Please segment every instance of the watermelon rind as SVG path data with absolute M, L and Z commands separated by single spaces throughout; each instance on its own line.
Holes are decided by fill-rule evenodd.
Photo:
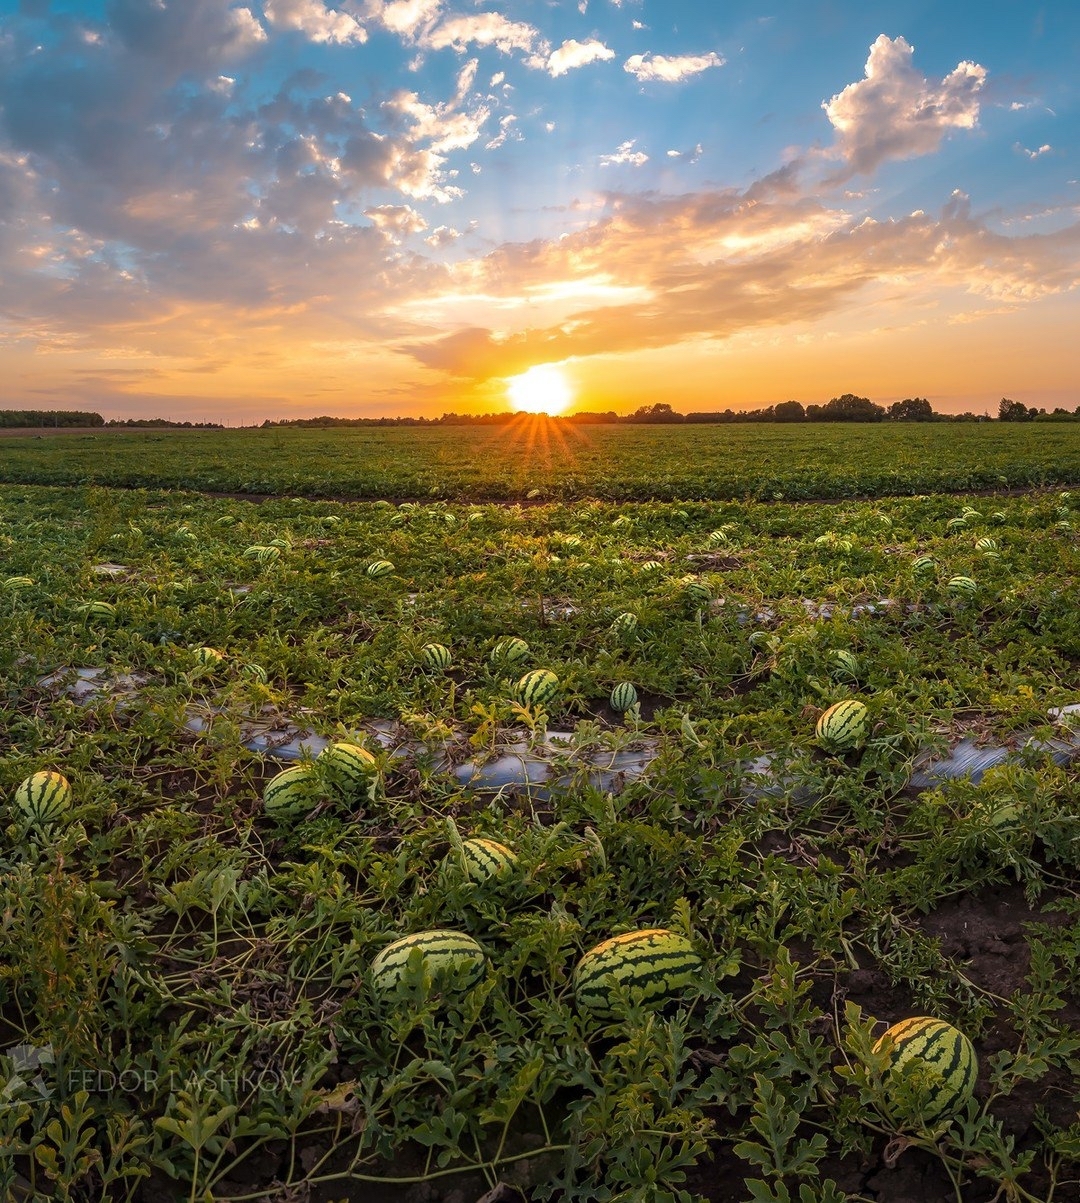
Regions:
M 831 706 L 821 715 L 816 724 L 815 735 L 819 742 L 828 749 L 840 751 L 856 748 L 864 741 L 867 732 L 869 717 L 866 705 L 860 701 L 853 699 L 846 699 Z
M 531 708 L 548 704 L 554 699 L 558 691 L 560 683 L 556 674 L 550 670 L 542 669 L 535 669 L 521 677 L 517 684 L 517 693 L 523 705 Z
M 461 845 L 461 858 L 467 875 L 472 881 L 480 883 L 508 876 L 513 870 L 517 862 L 517 856 L 511 849 L 501 842 L 485 837 L 473 837 L 463 841 Z
M 264 809 L 269 816 L 284 818 L 295 817 L 314 808 L 319 799 L 318 781 L 310 764 L 302 764 L 289 767 L 276 774 L 264 787 L 263 795 Z
M 376 757 L 361 745 L 347 741 L 337 741 L 328 745 L 317 758 L 317 764 L 326 782 L 333 790 L 347 799 L 353 800 L 363 796 L 370 796 L 373 785 L 378 778 L 379 766 Z

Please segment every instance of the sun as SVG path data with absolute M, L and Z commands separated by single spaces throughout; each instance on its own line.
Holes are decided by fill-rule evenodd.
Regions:
M 507 382 L 510 402 L 516 412 L 554 415 L 562 413 L 573 400 L 573 393 L 563 371 L 555 365 L 546 364 L 532 367 L 522 374 L 509 378 Z

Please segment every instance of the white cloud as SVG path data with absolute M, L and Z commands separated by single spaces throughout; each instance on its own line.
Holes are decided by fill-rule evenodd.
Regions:
M 381 0 L 369 0 L 366 11 L 370 18 L 379 22 L 387 29 L 414 41 L 426 26 L 432 24 L 441 11 L 441 0 L 394 0 L 386 4 Z
M 822 105 L 838 136 L 836 150 L 847 162 L 849 173 L 871 173 L 887 160 L 911 158 L 936 151 L 949 130 L 973 128 L 977 125 L 980 107 L 978 96 L 987 76 L 986 68 L 965 60 L 941 80 L 929 80 L 912 66 L 913 47 L 902 37 L 891 39 L 881 34 L 871 46 L 863 79 L 849 85 Z
M 462 237 L 462 232 L 450 226 L 442 225 L 436 227 L 424 241 L 434 249 L 439 249 L 452 244 Z
M 541 64 L 552 77 L 558 77 L 573 69 L 586 65 L 595 61 L 607 61 L 614 58 L 615 52 L 600 41 L 591 38 L 582 43 L 570 38 L 549 55 Z
M 601 167 L 613 165 L 628 164 L 635 166 L 641 166 L 648 161 L 649 156 L 643 152 L 633 150 L 637 140 L 629 140 L 624 142 L 611 154 L 601 156 L 599 161 Z
M 320 0 L 264 0 L 264 14 L 267 21 L 273 28 L 302 32 L 311 42 L 338 44 L 362 43 L 367 40 L 367 31 L 353 16 L 339 10 L 330 9 Z
M 516 50 L 532 52 L 541 41 L 535 28 L 525 23 L 512 21 L 500 13 L 491 11 L 470 16 L 460 15 L 449 17 L 423 35 L 423 46 L 432 49 L 452 48 L 462 53 L 471 45 L 494 46 L 504 53 Z
M 702 55 L 667 56 L 648 53 L 630 56 L 624 64 L 624 70 L 633 75 L 642 82 L 678 82 L 711 68 L 723 66 L 725 61 L 722 56 L 713 52 Z
M 1038 158 L 1045 154 L 1051 153 L 1053 148 L 1050 144 L 1044 144 L 1033 150 L 1028 148 L 1018 142 L 1014 144 L 1013 149 L 1027 157 L 1028 159 L 1033 160 Z
M 518 118 L 513 114 L 506 114 L 499 120 L 500 132 L 486 144 L 485 149 L 490 150 L 498 149 L 509 139 L 517 141 L 523 140 L 521 134 L 515 127 Z

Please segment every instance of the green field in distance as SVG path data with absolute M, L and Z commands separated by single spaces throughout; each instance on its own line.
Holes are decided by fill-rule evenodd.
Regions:
M 523 416 L 505 427 L 284 429 L 205 431 L 131 431 L 5 439 L 0 445 L 0 480 L 7 483 L 84 484 L 335 498 L 441 498 L 450 500 L 599 499 L 617 500 L 674 499 L 801 499 L 922 494 L 943 491 L 1080 483 L 1080 424 L 855 424 L 586 427 Z

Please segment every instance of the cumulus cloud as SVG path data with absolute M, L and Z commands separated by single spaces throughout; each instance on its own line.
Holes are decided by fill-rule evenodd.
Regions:
M 376 21 L 392 32 L 411 40 L 417 40 L 424 29 L 434 23 L 442 8 L 442 0 L 392 0 L 384 3 L 383 0 L 368 0 L 366 11 L 371 20 Z
M 320 0 L 264 0 L 264 14 L 267 21 L 273 28 L 302 32 L 311 42 L 340 44 L 361 43 L 367 41 L 367 33 L 363 26 L 350 14 L 330 8 Z
M 420 213 L 409 205 L 381 205 L 366 209 L 365 214 L 376 228 L 396 242 L 409 235 L 422 232 L 428 228 L 427 223 Z
M 883 34 L 871 45 L 863 79 L 849 85 L 822 105 L 838 136 L 835 151 L 846 161 L 847 175 L 858 173 L 870 174 L 888 160 L 911 158 L 935 152 L 948 132 L 975 128 L 980 110 L 979 94 L 988 74 L 984 67 L 965 60 L 941 80 L 930 80 L 913 67 L 913 47 L 902 37 L 891 39 Z
M 546 60 L 541 57 L 540 64 L 552 77 L 559 77 L 571 70 L 596 61 L 607 61 L 615 57 L 615 52 L 599 40 L 591 39 L 581 42 L 570 38 L 547 56 Z
M 714 52 L 700 55 L 668 56 L 650 53 L 633 55 L 624 62 L 624 70 L 643 82 L 678 82 L 711 68 L 723 66 L 725 61 L 722 56 Z
M 649 156 L 643 152 L 633 150 L 637 140 L 629 140 L 620 144 L 616 151 L 610 154 L 601 156 L 599 162 L 601 167 L 625 164 L 636 166 L 641 166 L 648 161 Z
M 1051 153 L 1053 149 L 1050 144 L 1044 144 L 1034 149 L 1029 149 L 1018 142 L 1014 144 L 1013 149 L 1031 160 L 1036 159 L 1046 154 Z

